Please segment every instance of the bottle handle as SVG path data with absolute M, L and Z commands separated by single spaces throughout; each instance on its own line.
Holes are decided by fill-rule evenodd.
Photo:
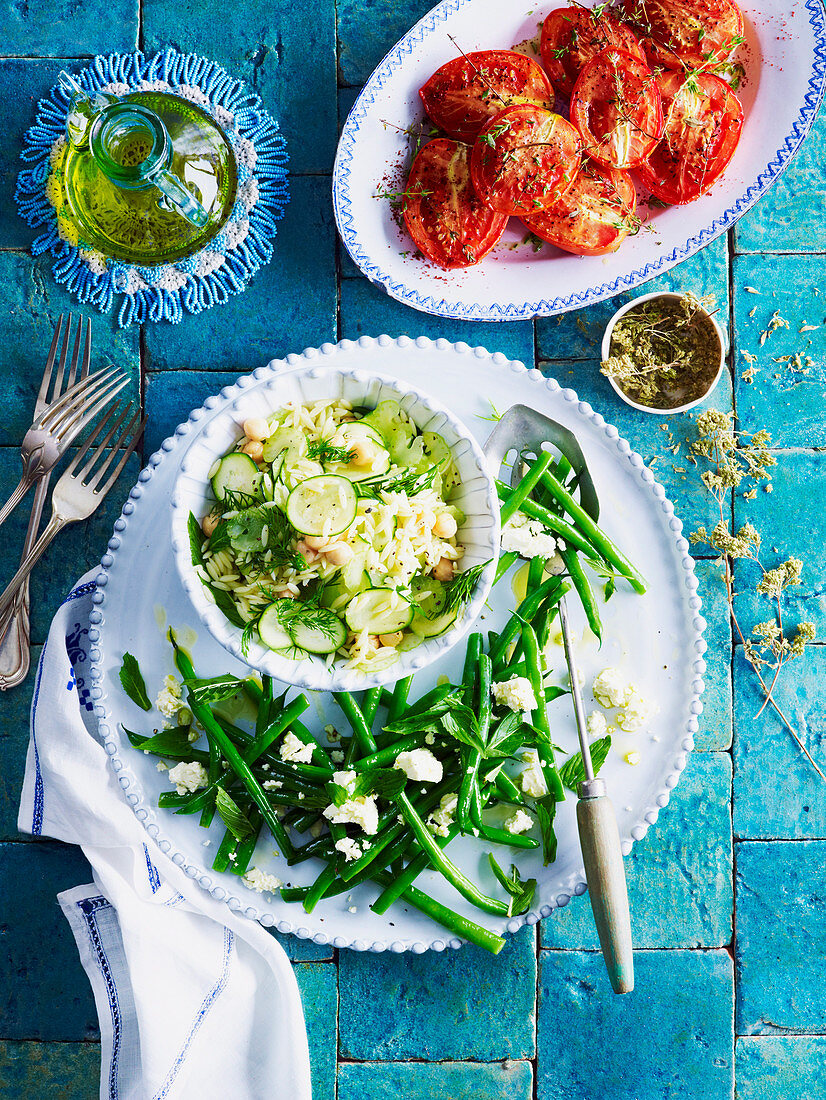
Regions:
M 187 221 L 199 228 L 205 227 L 209 219 L 208 212 L 200 202 L 185 188 L 177 178 L 165 169 L 159 172 L 152 178 L 152 182 Z

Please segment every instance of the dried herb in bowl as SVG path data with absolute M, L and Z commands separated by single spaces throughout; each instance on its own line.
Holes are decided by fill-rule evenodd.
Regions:
M 722 352 L 720 333 L 710 316 L 716 311 L 713 297 L 698 298 L 691 293 L 658 295 L 635 304 L 617 318 L 610 335 L 609 356 L 602 361 L 601 369 L 630 400 L 655 410 L 675 410 L 699 401 L 710 391 L 720 371 Z

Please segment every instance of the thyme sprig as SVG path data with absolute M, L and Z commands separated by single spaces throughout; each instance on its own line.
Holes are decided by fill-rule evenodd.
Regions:
M 711 532 L 703 526 L 689 536 L 691 543 L 710 546 L 720 555 L 731 620 L 742 644 L 745 658 L 754 669 L 764 696 L 764 701 L 757 716 L 770 704 L 822 780 L 825 776 L 773 695 L 781 670 L 790 661 L 804 656 L 806 646 L 815 639 L 816 625 L 807 621 L 800 623 L 794 633 L 788 633 L 783 620 L 782 595 L 787 589 L 800 584 L 803 564 L 799 559 L 790 558 L 769 569 L 760 561 L 761 535 L 749 522 L 733 533 L 726 518 L 730 505 L 728 493 L 751 481 L 755 487 L 771 480 L 770 468 L 776 464 L 776 459 L 770 451 L 771 437 L 764 429 L 749 436 L 734 429 L 734 413 L 709 410 L 697 417 L 698 438 L 691 446 L 692 454 L 708 461 L 709 467 L 701 474 L 703 483 L 719 505 L 720 519 Z M 755 591 L 774 602 L 774 617 L 756 625 L 749 636 L 745 635 L 735 611 L 733 565 L 734 560 L 751 560 L 762 572 Z

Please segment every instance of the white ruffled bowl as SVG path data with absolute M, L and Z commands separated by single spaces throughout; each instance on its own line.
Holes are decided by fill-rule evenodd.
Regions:
M 273 372 L 271 380 L 237 396 L 196 435 L 183 459 L 172 497 L 172 543 L 178 572 L 189 598 L 213 637 L 238 660 L 284 683 L 311 690 L 359 690 L 404 678 L 436 661 L 463 638 L 483 608 L 493 583 L 500 540 L 499 509 L 495 487 L 482 451 L 463 423 L 432 397 L 393 378 L 352 369 L 316 366 Z M 370 408 L 387 399 L 397 400 L 420 431 L 433 431 L 442 435 L 451 450 L 461 481 L 461 490 L 453 500 L 467 517 L 456 536 L 465 549 L 461 562 L 463 571 L 488 560 L 473 596 L 451 629 L 403 653 L 391 667 L 368 674 L 344 668 L 340 658 L 329 666 L 323 657 L 309 655 L 303 660 L 289 660 L 253 639 L 245 657 L 241 648 L 242 629 L 232 625 L 216 605 L 193 568 L 187 523 L 190 511 L 200 520 L 211 504 L 209 472 L 216 459 L 226 454 L 243 434 L 241 424 L 250 417 L 267 416 L 289 402 L 306 403 L 339 399 Z

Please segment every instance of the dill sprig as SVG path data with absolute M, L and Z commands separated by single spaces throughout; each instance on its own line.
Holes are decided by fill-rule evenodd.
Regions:
M 403 492 L 409 496 L 413 496 L 432 487 L 436 477 L 440 473 L 439 465 L 434 465 L 423 473 L 419 474 L 412 470 L 401 470 L 396 473 L 355 483 L 355 487 L 359 496 L 380 499 L 381 493 L 386 492 Z
M 346 448 L 334 446 L 330 440 L 323 437 L 317 440 L 309 441 L 308 446 L 307 457 L 320 463 L 335 462 L 348 463 L 352 460 L 353 452 Z
M 487 560 L 457 575 L 446 587 L 446 596 L 445 613 L 458 609 L 469 601 L 482 573 L 490 563 L 491 559 Z

